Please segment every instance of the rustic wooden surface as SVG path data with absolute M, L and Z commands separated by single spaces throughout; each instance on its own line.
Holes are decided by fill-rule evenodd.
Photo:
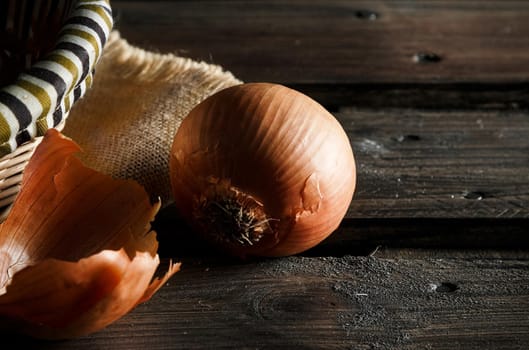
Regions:
M 165 264 L 169 258 L 183 262 L 183 268 L 150 300 L 101 332 L 72 341 L 42 342 L 13 335 L 5 335 L 18 345 L 41 349 L 194 349 L 227 348 L 268 349 L 529 349 L 529 39 L 529 1 L 334 1 L 113 1 L 119 31 L 131 43 L 159 52 L 170 52 L 220 65 L 244 81 L 265 81 L 281 83 L 307 93 L 328 108 L 339 120 L 350 137 L 357 161 L 358 183 L 354 201 L 339 229 L 320 245 L 298 256 L 239 262 L 225 257 L 196 239 L 170 206 L 160 213 L 154 226 L 159 233 L 160 253 Z
M 241 264 L 198 263 L 184 268 L 153 299 L 102 332 L 75 341 L 44 343 L 25 338 L 14 338 L 18 347 L 26 346 L 44 349 L 213 349 L 221 348 L 242 349 L 402 349 L 503 349 L 526 348 L 529 323 L 529 260 L 511 259 L 397 259 L 347 256 L 342 258 L 328 257 L 294 257 Z

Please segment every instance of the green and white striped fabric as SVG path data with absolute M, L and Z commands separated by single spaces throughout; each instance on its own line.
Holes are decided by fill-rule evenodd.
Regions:
M 38 58 L 32 53 L 30 58 L 26 58 L 28 68 L 22 71 L 11 84 L 2 87 L 0 91 L 0 157 L 10 154 L 20 145 L 38 136 L 42 136 L 49 128 L 58 126 L 67 116 L 72 105 L 80 98 L 91 85 L 93 72 L 113 25 L 111 8 L 108 0 L 47 0 L 25 1 L 15 0 L 5 1 L 0 6 L 0 28 L 17 25 L 21 28 L 9 28 L 21 38 L 16 39 L 28 42 L 33 37 L 38 37 L 35 33 L 35 23 L 47 23 L 43 19 L 57 22 L 57 14 L 61 12 L 65 15 L 60 20 L 57 38 L 51 46 L 51 50 Z

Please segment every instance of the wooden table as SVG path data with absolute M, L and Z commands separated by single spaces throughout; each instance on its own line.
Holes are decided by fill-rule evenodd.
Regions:
M 347 1 L 343 0 L 255 1 L 115 1 L 116 27 L 129 42 L 159 52 L 171 52 L 222 66 L 244 81 L 266 81 L 284 84 L 308 94 L 332 112 L 347 131 L 356 156 L 358 177 L 356 196 L 340 228 L 322 244 L 299 256 L 243 262 L 227 258 L 198 242 L 170 208 L 161 212 L 156 223 L 164 263 L 170 258 L 183 262 L 183 268 L 148 302 L 141 305 L 113 325 L 91 336 L 67 342 L 38 342 L 24 338 L 13 338 L 19 344 L 42 349 L 211 349 L 223 348 L 274 349 L 529 349 L 529 1 Z

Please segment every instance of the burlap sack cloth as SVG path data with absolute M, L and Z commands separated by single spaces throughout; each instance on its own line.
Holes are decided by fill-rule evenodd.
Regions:
M 225 71 L 219 66 L 199 62 L 172 54 L 158 54 L 131 45 L 115 30 L 111 35 L 97 68 L 93 86 L 71 111 L 63 133 L 79 144 L 84 150 L 80 157 L 87 166 L 117 178 L 137 180 L 143 186 L 154 200 L 160 197 L 163 206 L 169 205 L 172 201 L 169 174 L 169 154 L 174 136 L 181 122 L 192 108 L 208 96 L 224 88 L 242 83 L 229 72 Z

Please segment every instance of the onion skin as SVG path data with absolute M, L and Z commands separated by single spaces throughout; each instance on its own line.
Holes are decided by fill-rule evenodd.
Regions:
M 170 167 L 171 184 L 176 208 L 195 230 L 208 242 L 233 255 L 241 257 L 252 256 L 275 257 L 297 254 L 315 246 L 330 235 L 340 224 L 352 200 L 356 182 L 355 160 L 349 139 L 337 119 L 315 101 L 302 93 L 278 84 L 262 83 L 247 83 L 225 89 L 211 96 L 195 107 L 184 120 L 175 136 L 171 150 Z
M 158 246 L 155 232 L 150 230 L 150 224 L 160 207 L 159 203 L 152 204 L 143 188 L 132 180 L 116 180 L 86 167 L 73 154 L 79 151 L 78 145 L 50 128 L 25 169 L 20 192 L 6 220 L 0 226 L 0 327 L 39 338 L 52 339 L 68 339 L 90 334 L 100 330 L 123 316 L 140 303 L 149 299 L 179 268 L 179 264 L 171 264 L 163 277 L 152 279 L 159 265 Z

